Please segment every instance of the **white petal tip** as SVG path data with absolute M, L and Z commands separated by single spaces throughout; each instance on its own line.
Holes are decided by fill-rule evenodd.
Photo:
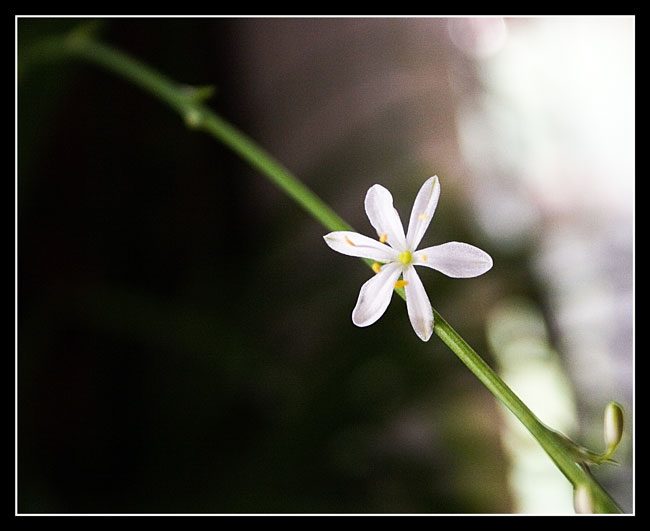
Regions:
M 433 329 L 433 325 L 430 326 L 432 327 L 425 330 L 419 331 L 419 333 L 416 329 L 416 333 L 420 339 L 424 342 L 428 342 L 430 339 L 432 335 Z
M 424 342 L 428 342 L 430 339 L 432 334 L 429 333 L 428 335 L 422 335 L 416 332 L 416 334 L 420 340 Z
M 353 324 L 358 327 L 363 328 L 367 327 L 374 323 L 375 322 L 367 322 L 361 321 L 355 318 L 354 314 L 353 313 L 352 320 Z
M 324 234 L 323 238 L 325 242 L 328 246 L 329 247 L 334 249 L 334 245 L 336 238 L 334 237 L 334 233 L 329 233 L 325 235 Z
M 434 327 L 434 323 L 432 318 L 429 319 L 425 318 L 418 318 L 414 316 L 409 316 L 410 318 L 412 327 L 418 338 L 425 342 L 429 341 L 432 335 Z
M 432 186 L 437 187 L 439 188 L 440 184 L 439 183 L 439 179 L 437 175 L 434 175 L 428 179 L 423 183 L 422 188 L 424 188 L 428 186 Z
M 483 251 L 482 262 L 482 268 L 479 270 L 481 271 L 477 276 L 485 273 L 492 269 L 493 265 L 494 265 L 492 257 L 488 254 Z

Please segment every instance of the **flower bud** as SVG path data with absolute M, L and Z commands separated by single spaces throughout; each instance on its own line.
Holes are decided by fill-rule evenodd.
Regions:
M 610 402 L 606 407 L 604 415 L 604 439 L 608 449 L 616 447 L 620 441 L 623 433 L 624 420 L 622 407 L 618 404 L 614 402 Z
M 576 513 L 581 514 L 592 514 L 594 511 L 594 503 L 588 486 L 583 484 L 576 486 L 574 493 L 574 506 Z

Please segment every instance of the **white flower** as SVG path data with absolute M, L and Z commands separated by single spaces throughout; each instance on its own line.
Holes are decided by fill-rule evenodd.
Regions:
M 414 266 L 424 266 L 437 270 L 450 277 L 467 278 L 478 276 L 488 271 L 493 265 L 492 258 L 482 250 L 466 243 L 452 242 L 417 250 L 436 209 L 440 193 L 440 186 L 436 175 L 425 182 L 418 193 L 413 206 L 406 236 L 398 213 L 393 206 L 393 197 L 387 189 L 377 184 L 368 190 L 365 200 L 365 210 L 372 225 L 378 233 L 379 241 L 351 231 L 338 231 L 327 234 L 324 238 L 327 244 L 336 251 L 346 255 L 374 260 L 373 269 L 376 274 L 361 287 L 357 303 L 352 314 L 353 323 L 361 328 L 376 322 L 385 312 L 390 302 L 394 288 L 404 286 L 409 319 L 416 333 L 423 341 L 428 341 L 432 334 L 434 321 L 433 311 L 426 292 Z

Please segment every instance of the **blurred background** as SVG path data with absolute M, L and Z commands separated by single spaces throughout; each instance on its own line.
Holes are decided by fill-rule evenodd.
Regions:
M 321 241 L 326 230 L 263 177 L 210 137 L 187 129 L 179 116 L 141 90 L 95 66 L 70 62 L 21 65 L 20 54 L 42 36 L 67 32 L 84 20 L 19 18 L 17 22 L 18 256 L 18 424 L 17 511 L 27 513 L 573 513 L 571 486 L 532 439 L 436 336 L 424 344 L 412 332 L 403 303 L 397 296 L 379 323 L 359 329 L 350 320 L 360 286 L 373 273 L 361 263 L 333 252 Z M 491 18 L 400 18 L 104 19 L 100 38 L 180 82 L 218 87 L 210 106 L 257 141 L 362 233 L 373 234 L 362 205 L 367 188 L 378 182 L 390 189 L 405 222 L 420 185 L 434 173 L 441 177 L 441 201 L 423 245 L 463 240 L 488 251 L 496 263 L 488 275 L 457 281 L 426 269 L 421 276 L 433 305 L 546 423 L 596 451 L 604 449 L 601 418 L 607 401 L 616 400 L 626 408 L 626 433 L 616 458 L 621 465 L 594 468 L 593 473 L 627 512 L 633 511 L 633 278 L 635 54 L 632 17 Z

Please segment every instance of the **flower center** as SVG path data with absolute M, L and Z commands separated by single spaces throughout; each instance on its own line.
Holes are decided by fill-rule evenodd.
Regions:
M 411 262 L 412 258 L 412 254 L 410 251 L 406 250 L 407 251 L 400 252 L 398 256 L 398 260 L 405 265 L 409 264 Z

